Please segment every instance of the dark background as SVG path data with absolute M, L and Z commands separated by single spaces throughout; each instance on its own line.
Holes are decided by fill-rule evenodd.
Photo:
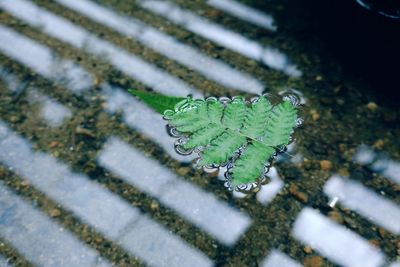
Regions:
M 313 1 L 309 1 L 300 1 L 304 11 L 306 11 L 307 25 L 312 34 L 322 41 L 323 46 L 329 55 L 342 65 L 344 72 L 367 82 L 369 86 L 368 90 L 372 90 L 381 97 L 393 103 L 400 100 L 400 19 L 393 19 L 380 15 L 361 6 L 354 0 L 335 0 Z M 400 7 L 400 0 L 396 0 L 395 6 Z M 386 0 L 375 0 L 382 3 Z M 391 4 L 395 3 L 392 1 L 387 1 Z

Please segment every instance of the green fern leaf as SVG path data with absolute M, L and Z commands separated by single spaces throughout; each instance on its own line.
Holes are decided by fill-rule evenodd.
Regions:
M 168 122 L 169 126 L 178 134 L 179 139 L 177 143 L 181 148 L 176 151 L 190 151 L 195 149 L 199 152 L 198 166 L 228 166 L 228 180 L 230 188 L 239 189 L 243 185 L 260 184 L 266 170 L 274 156 L 281 151 L 283 147 L 289 144 L 293 130 L 297 122 L 297 107 L 290 97 L 284 98 L 283 102 L 273 106 L 264 95 L 251 102 L 247 102 L 241 97 L 235 97 L 231 99 L 224 98 L 218 99 L 212 97 L 205 100 L 188 98 L 166 98 L 160 95 L 149 96 L 147 92 L 142 96 L 137 90 L 132 93 L 158 111 L 168 105 L 168 109 L 164 109 L 164 117 Z M 160 104 L 161 108 L 157 107 L 157 103 L 162 103 L 164 99 L 168 104 Z M 171 103 L 175 104 L 171 108 Z
M 208 147 L 201 153 L 201 157 L 198 163 L 199 166 L 216 165 L 221 165 L 227 163 L 229 159 L 234 153 L 238 148 L 246 142 L 246 137 L 229 130 L 218 137 L 212 141 Z
M 290 137 L 296 124 L 297 114 L 297 110 L 288 99 L 274 107 L 269 117 L 263 142 L 268 146 L 277 147 L 283 146 L 288 144 L 290 140 Z
M 267 121 L 269 115 L 269 111 L 273 107 L 265 97 L 259 97 L 256 101 L 252 103 L 251 107 L 248 111 L 246 117 L 246 121 L 245 119 L 243 127 L 240 132 L 251 138 L 255 139 L 264 135 L 266 131 L 266 127 Z
M 272 156 L 275 151 L 273 147 L 266 146 L 260 142 L 255 141 L 249 145 L 241 156 L 236 160 L 234 166 L 232 173 L 233 181 L 232 179 L 233 186 L 237 186 L 243 184 L 254 182 L 255 178 L 262 177 L 265 165 Z

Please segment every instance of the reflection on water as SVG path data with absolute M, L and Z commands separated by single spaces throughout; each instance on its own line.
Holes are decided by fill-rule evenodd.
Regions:
M 264 28 L 268 30 L 274 31 L 278 28 L 275 25 L 273 17 L 262 12 L 242 4 L 234 0 L 207 0 L 207 4 L 214 7 L 226 12 L 243 20 Z
M 4 257 L 0 255 L 0 266 L 5 267 L 10 267 L 13 265 L 9 264 L 8 260 L 4 258 Z
M 296 77 L 298 77 L 302 75 L 301 71 L 294 65 L 290 63 L 286 55 L 276 49 L 269 47 L 264 47 L 260 44 L 254 41 L 250 40 L 239 34 L 229 30 L 220 25 L 216 24 L 196 15 L 189 11 L 182 9 L 176 5 L 169 1 L 149 0 L 141 0 L 139 2 L 142 7 L 147 9 L 170 20 L 175 23 L 195 33 L 220 45 L 230 49 L 246 57 L 262 62 L 271 68 L 282 71 L 287 74 Z
M 78 92 L 88 88 L 92 85 L 92 80 L 90 76 L 73 62 L 68 60 L 63 60 L 59 59 L 53 55 L 50 49 L 45 46 L 33 41 L 25 36 L 21 35 L 6 27 L 0 25 L 0 39 L 3 40 L 0 44 L 0 50 L 7 55 L 35 70 L 38 73 L 47 78 L 66 85 L 72 90 Z M 0 6 L 6 2 L 0 2 Z
M 84 267 L 89 266 L 96 266 L 99 262 L 99 256 L 97 252 L 81 242 L 73 235 L 52 221 L 46 216 L 24 201 L 5 187 L 0 180 L 0 236 L 8 240 L 25 256 L 34 263 L 40 266 L 80 266 Z M 103 266 L 112 266 L 107 263 L 102 262 Z M 2 262 L 0 257 L 0 266 Z
M 264 88 L 263 84 L 249 75 L 236 70 L 228 65 L 218 60 L 209 57 L 203 54 L 199 51 L 189 46 L 179 42 L 173 38 L 152 27 L 148 26 L 137 20 L 119 15 L 111 10 L 101 6 L 91 1 L 83 0 L 55 0 L 59 3 L 87 16 L 92 19 L 113 29 L 140 42 L 146 46 L 153 49 L 162 54 L 204 75 L 208 78 L 222 84 L 227 87 L 257 94 L 261 94 Z
M 126 266 L 127 259 L 135 259 L 149 266 L 284 266 L 309 266 L 305 259 L 318 256 L 323 266 L 332 266 L 330 262 L 343 266 L 399 266 L 397 242 L 400 214 L 397 195 L 385 193 L 386 188 L 369 183 L 367 188 L 362 178 L 353 181 L 351 168 L 346 179 L 332 174 L 315 167 L 323 154 L 335 164 L 334 151 L 313 151 L 320 143 L 318 136 L 324 134 L 327 121 L 331 122 L 330 113 L 337 115 L 334 107 L 318 109 L 322 119 L 313 122 L 309 118 L 310 130 L 276 159 L 277 165 L 290 168 L 271 168 L 269 175 L 272 181 L 254 195 L 244 195 L 235 191 L 233 196 L 221 189 L 223 182 L 212 180 L 199 184 L 192 183 L 190 175 L 179 173 L 180 168 L 193 171 L 188 165 L 193 158 L 180 156 L 174 152 L 173 139 L 166 135 L 165 123 L 159 115 L 125 92 L 124 81 L 132 80 L 158 92 L 181 96 L 190 93 L 201 97 L 208 87 L 197 89 L 171 74 L 148 62 L 146 53 L 135 55 L 127 51 L 123 38 L 132 39 L 159 54 L 157 60 L 173 60 L 191 70 L 190 75 L 211 80 L 225 87 L 259 94 L 264 88 L 250 68 L 244 72 L 222 60 L 220 50 L 229 49 L 250 59 L 257 60 L 278 71 L 300 78 L 301 72 L 279 49 L 285 49 L 286 43 L 279 47 L 267 47 L 256 39 L 260 33 L 283 40 L 271 16 L 235 0 L 212 0 L 188 4 L 215 11 L 203 18 L 200 10 L 181 8 L 172 2 L 144 0 L 137 2 L 146 10 L 138 16 L 148 17 L 144 23 L 124 9 L 123 1 L 103 0 L 57 0 L 52 2 L 19 0 L 0 1 L 0 7 L 5 15 L 0 17 L 0 58 L 5 59 L 0 68 L 0 238 L 10 245 L 0 243 L 0 254 L 3 246 L 11 246 L 29 261 L 38 266 Z M 390 182 L 390 192 L 397 192 L 400 181 L 399 161 L 367 146 L 362 144 L 352 160 L 373 172 L 374 180 Z M 31 28 L 95 57 L 93 61 L 103 68 L 121 71 L 124 82 L 93 84 L 98 73 L 95 67 L 89 71 L 76 62 L 74 52 L 62 53 L 63 44 L 48 42 L 49 47 L 41 43 L 35 30 L 27 38 L 23 33 Z M 35 200 L 23 198 L 15 192 L 29 193 L 33 189 L 40 191 L 41 203 L 51 200 L 76 219 L 78 225 L 95 231 L 106 243 L 94 243 L 81 234 L 64 228 L 74 228 L 61 217 L 54 221 L 41 211 Z M 68 157 L 58 152 L 70 148 L 69 137 L 74 129 L 68 129 L 66 122 L 72 123 L 84 105 L 89 117 L 77 118 L 90 125 L 103 125 L 99 132 L 100 138 L 79 137 L 84 151 L 77 145 Z M 314 107 L 319 95 L 302 87 L 302 83 L 314 86 L 313 79 L 290 79 L 284 93 L 296 93 L 302 103 Z M 349 229 L 321 214 L 318 210 L 326 211 L 329 207 L 357 213 L 364 221 Z M 225 13 L 254 25 L 256 34 L 250 39 L 239 34 L 240 29 L 216 24 L 212 18 Z M 118 37 L 100 37 L 81 26 L 79 18 L 72 23 L 64 18 L 65 7 L 89 19 L 83 24 L 119 32 Z M 179 35 L 179 26 L 213 42 L 207 55 L 193 45 L 192 36 Z M 4 167 L 30 185 L 22 190 L 3 176 Z M 310 208 L 303 202 L 292 197 L 291 185 L 296 185 L 307 194 Z M 257 77 L 265 74 L 275 84 L 275 73 L 253 64 Z M 116 125 L 127 126 L 139 134 L 132 141 Z M 140 197 L 143 193 L 153 203 L 163 205 L 162 209 L 147 208 Z M 114 259 L 114 248 L 108 248 L 109 244 L 126 253 L 121 259 Z M 49 147 L 49 136 L 61 141 L 60 148 Z M 156 146 L 162 147 L 157 160 L 149 156 Z M 34 73 L 58 86 L 42 85 Z M 206 175 L 197 169 L 195 175 L 208 180 L 216 173 Z M 23 23 L 22 27 L 8 21 L 8 14 Z M 0 266 L 10 266 L 5 257 L 0 256 Z M 336 201 L 338 206 L 326 204 L 326 196 Z M 141 195 L 126 196 L 132 187 Z M 173 167 L 174 171 L 159 163 L 166 161 Z M 344 139 L 350 143 L 359 144 L 360 140 Z M 151 26 L 153 19 L 163 27 Z M 73 101 L 67 102 L 65 95 L 72 95 Z M 313 250 L 309 256 L 304 246 L 308 246 Z M 20 63 L 27 68 L 18 73 Z M 349 167 L 349 157 L 342 167 Z M 375 240 L 379 241 L 380 250 L 375 247 Z M 307 140 L 314 146 L 305 148 Z M 294 240 L 287 239 L 290 230 Z M 164 33 L 164 27 L 169 27 L 168 34 Z M 149 147 L 142 147 L 144 140 Z M 45 129 L 42 120 L 49 126 Z M 248 59 L 237 57 L 244 62 Z
M 4 1 L 0 2 L 1 7 L 20 19 L 33 26 L 38 27 L 44 32 L 71 45 L 107 60 L 111 64 L 117 69 L 134 79 L 136 79 L 155 90 L 170 95 L 185 95 L 192 94 L 196 96 L 200 95 L 197 91 L 181 80 L 170 75 L 164 71 L 148 63 L 142 59 L 112 44 L 97 37 L 93 34 L 63 18 L 59 17 L 32 3 L 24 0 L 16 0 L 14 1 Z M 43 68 L 40 62 L 38 67 Z
M 372 170 L 381 174 L 385 177 L 389 179 L 398 184 L 400 184 L 400 162 L 389 159 L 386 155 L 377 153 L 371 148 L 364 145 L 361 145 L 354 156 L 354 160 L 360 164 L 369 166 Z
M 91 181 L 85 175 L 72 173 L 67 166 L 56 161 L 52 156 L 39 152 L 32 151 L 28 142 L 11 131 L 5 124 L 0 121 L 0 162 L 17 172 L 47 195 L 73 212 L 85 222 L 91 225 L 107 237 L 119 243 L 127 250 L 150 264 L 158 266 L 211 266 L 211 262 L 205 255 L 186 244 L 179 238 L 169 233 L 161 226 L 142 215 L 138 209 L 131 206 L 126 202 L 97 184 Z M 133 241 L 139 233 L 143 236 L 139 243 Z M 14 243 L 14 234 L 5 237 Z M 157 247 L 158 257 L 151 256 Z M 39 229 L 33 228 L 34 233 Z
M 278 250 L 273 249 L 266 258 L 261 265 L 263 267 L 284 267 L 282 266 L 289 267 L 299 267 L 303 266 L 301 265 L 283 253 Z
M 217 200 L 214 196 L 199 189 L 193 185 L 180 179 L 167 169 L 153 160 L 146 157 L 141 153 L 120 140 L 112 137 L 106 144 L 104 148 L 99 155 L 99 163 L 103 166 L 146 193 L 158 198 L 164 204 L 172 208 L 185 218 L 212 235 L 223 243 L 230 245 L 234 244 L 251 222 L 248 216 L 239 212 L 222 202 Z
M 324 187 L 324 193 L 332 198 L 337 197 L 340 203 L 357 212 L 358 212 L 370 220 L 380 225 L 390 231 L 396 234 L 400 234 L 400 208 L 394 203 L 382 197 L 358 183 L 353 181 L 336 176 L 330 178 Z
M 294 224 L 293 233 L 294 237 L 303 243 L 310 246 L 329 259 L 338 264 L 344 266 L 357 266 L 374 267 L 381 266 L 384 262 L 384 255 L 376 248 L 366 240 L 342 226 L 320 214 L 316 210 L 309 208 L 304 208 L 298 216 Z
M 58 102 L 40 93 L 36 90 L 30 90 L 28 94 L 28 100 L 32 103 L 36 104 L 40 106 L 40 115 L 46 122 L 49 126 L 53 127 L 57 127 L 62 125 L 65 119 L 70 118 L 72 115 L 71 111 L 66 107 Z

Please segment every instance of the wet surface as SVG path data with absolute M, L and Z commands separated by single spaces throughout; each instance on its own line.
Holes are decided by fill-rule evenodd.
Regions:
M 326 266 L 398 266 L 400 262 L 400 113 L 390 96 L 387 81 L 382 80 L 382 95 L 372 86 L 363 72 L 354 72 L 328 53 L 329 49 L 314 33 L 307 9 L 285 2 L 216 0 L 200 1 L 174 1 L 142 0 L 138 1 L 92 0 L 0 0 L 0 266 Z M 164 119 L 127 93 L 128 88 L 154 91 L 175 96 L 223 96 L 296 93 L 301 98 L 303 124 L 297 131 L 294 142 L 278 158 L 268 174 L 271 181 L 256 193 L 248 195 L 229 191 L 224 187 L 223 170 L 205 171 L 193 167 L 194 156 L 181 156 L 174 151 L 174 139 L 167 134 Z

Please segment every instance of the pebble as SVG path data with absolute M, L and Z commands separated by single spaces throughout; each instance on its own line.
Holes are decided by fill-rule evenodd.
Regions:
M 379 241 L 376 239 L 371 239 L 367 241 L 374 246 L 374 247 L 379 248 Z
M 312 253 L 312 248 L 309 246 L 305 246 L 303 249 L 304 252 L 308 254 Z
M 317 75 L 315 78 L 316 81 L 320 81 L 324 79 L 323 78 L 321 75 Z
M 181 176 L 184 176 L 188 174 L 191 170 L 191 168 L 189 167 L 181 167 L 177 169 L 177 173 Z
M 22 180 L 24 181 L 21 181 L 21 185 L 24 186 L 29 186 L 31 184 L 30 181 L 26 180 Z
M 51 148 L 55 148 L 59 146 L 59 142 L 57 141 L 52 141 L 51 143 L 50 141 L 49 147 Z
M 377 104 L 373 102 L 369 102 L 366 106 L 368 110 L 372 111 L 376 111 L 378 107 L 378 106 Z
M 350 173 L 349 175 L 349 172 L 347 168 L 340 168 L 338 172 L 340 176 L 345 177 L 349 177 Z
M 340 224 L 343 224 L 344 221 L 342 216 L 340 212 L 336 211 L 331 211 L 328 213 L 328 217 L 335 221 L 336 222 Z
M 341 144 L 340 142 L 339 147 L 340 152 L 344 152 L 348 149 L 347 148 L 346 144 L 342 143 Z
M 326 171 L 331 169 L 332 167 L 332 162 L 328 160 L 321 160 L 320 162 L 320 166 L 321 170 Z
M 344 221 L 349 227 L 353 229 L 357 229 L 357 226 L 356 222 L 352 219 L 348 217 L 344 217 Z
M 150 208 L 153 210 L 158 210 L 159 209 L 159 205 L 158 202 L 154 201 L 152 201 L 150 205 Z
M 319 119 L 320 117 L 319 112 L 318 114 L 317 110 L 313 109 L 311 109 L 309 113 L 310 113 L 312 120 L 315 121 Z
M 61 215 L 61 211 L 58 209 L 54 209 L 50 211 L 50 216 L 53 217 L 59 217 Z
M 382 139 L 378 139 L 373 145 L 373 148 L 377 149 L 382 150 L 385 144 L 385 143 Z
M 303 262 L 305 267 L 319 267 L 323 266 L 323 261 L 322 257 L 318 256 L 313 256 L 305 258 L 304 262 Z
M 94 138 L 95 136 L 95 135 L 91 130 L 83 128 L 83 127 L 78 126 L 77 128 L 76 126 L 75 132 L 78 134 L 84 135 Z
M 378 232 L 381 238 L 384 238 L 385 236 L 386 231 L 382 228 L 378 228 Z
M 20 117 L 14 115 L 10 117 L 10 120 L 13 124 L 14 123 L 18 122 L 19 118 Z
M 297 186 L 294 184 L 292 184 L 289 189 L 289 192 L 298 200 L 304 203 L 307 203 L 308 201 L 308 195 L 306 193 L 299 191 Z

